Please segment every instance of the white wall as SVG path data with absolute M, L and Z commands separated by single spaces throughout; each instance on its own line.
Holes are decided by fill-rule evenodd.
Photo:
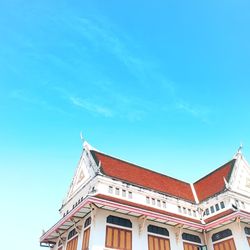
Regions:
M 105 249 L 106 223 L 106 219 L 108 215 L 113 215 L 125 218 L 130 219 L 132 223 L 132 248 L 136 250 L 148 250 L 148 239 L 147 228 L 149 224 L 150 224 L 166 228 L 169 231 L 170 239 L 171 250 L 183 250 L 183 243 L 181 237 L 182 232 L 186 232 L 200 236 L 202 241 L 202 235 L 198 233 L 192 232 L 185 230 L 181 231 L 180 237 L 178 242 L 176 241 L 175 232 L 176 229 L 174 227 L 159 223 L 149 222 L 151 221 L 146 221 L 141 234 L 139 231 L 139 222 L 136 217 L 128 216 L 121 214 L 105 210 L 98 209 L 97 213 L 95 217 L 95 221 L 96 222 L 92 223 L 90 237 L 90 250 L 101 250 Z
M 105 250 L 106 224 L 107 226 L 106 219 L 109 215 L 117 216 L 131 220 L 132 224 L 132 248 L 135 250 L 148 250 L 148 237 L 147 228 L 149 224 L 155 225 L 157 226 L 166 228 L 169 232 L 171 250 L 183 250 L 183 242 L 181 236 L 183 232 L 198 235 L 201 239 L 203 245 L 203 235 L 199 233 L 194 232 L 183 229 L 180 232 L 179 240 L 177 242 L 175 233 L 178 232 L 176 228 L 172 226 L 154 222 L 146 221 L 144 226 L 140 233 L 139 226 L 139 222 L 138 218 L 131 216 L 125 215 L 110 211 L 101 209 L 97 209 L 97 210 L 92 220 L 90 232 L 89 250 Z M 211 238 L 213 234 L 226 229 L 230 229 L 232 231 L 237 250 L 245 250 L 249 249 L 248 242 L 244 231 L 244 227 L 248 225 L 235 222 L 230 224 L 211 231 L 207 233 L 208 246 L 208 250 L 213 250 L 213 244 Z M 78 238 L 78 245 L 77 250 L 82 250 L 82 244 L 83 234 L 84 228 L 82 228 Z M 86 219 L 91 215 L 85 217 L 81 224 L 84 224 L 85 219 Z M 53 249 L 54 250 L 58 249 L 56 245 Z M 66 250 L 66 244 L 65 244 L 63 250 Z

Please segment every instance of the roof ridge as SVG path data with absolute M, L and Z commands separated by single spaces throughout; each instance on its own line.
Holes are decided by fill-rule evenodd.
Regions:
M 174 180 L 179 181 L 185 184 L 191 185 L 191 183 L 175 178 L 162 173 L 158 172 L 155 171 L 141 166 L 134 163 L 130 162 L 126 160 L 121 159 L 114 156 L 112 156 L 102 152 L 93 150 L 89 150 L 92 152 L 104 155 L 105 156 L 112 158 L 116 160 L 118 160 L 125 163 L 129 164 L 142 169 L 159 175 L 170 178 Z
M 231 164 L 233 163 L 234 164 L 236 161 L 236 159 L 233 159 L 227 162 L 221 166 L 217 168 L 211 172 L 210 172 L 206 175 L 194 182 L 193 184 L 195 184 L 206 178 L 216 172 L 223 168 L 229 164 L 233 165 Z

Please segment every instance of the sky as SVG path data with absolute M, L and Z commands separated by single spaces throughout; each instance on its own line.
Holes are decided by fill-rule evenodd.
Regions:
M 80 131 L 91 145 L 101 151 L 188 182 L 193 182 L 231 159 L 242 142 L 244 156 L 250 160 L 250 84 L 250 4 L 249 0 L 171 1 L 134 1 L 60 0 L 0 0 L 0 177 L 1 203 L 0 218 L 1 224 L 0 235 L 2 247 L 23 250 L 39 250 L 39 239 L 43 229 L 47 230 L 60 218 L 58 212 L 70 184 L 82 150 Z

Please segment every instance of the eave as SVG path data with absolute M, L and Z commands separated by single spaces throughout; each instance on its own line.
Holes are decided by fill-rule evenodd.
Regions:
M 40 244 L 56 244 L 59 237 L 60 237 L 72 227 L 81 221 L 84 217 L 90 213 L 93 208 L 92 204 L 96 207 L 102 209 L 136 217 L 139 218 L 143 217 L 150 221 L 152 221 L 186 229 L 199 232 L 208 231 L 236 221 L 236 219 L 245 223 L 250 223 L 250 214 L 243 211 L 239 211 L 227 210 L 215 216 L 211 217 L 205 221 L 205 224 L 202 224 L 201 221 L 175 214 L 165 211 L 136 203 L 99 194 L 95 196 L 88 196 L 76 207 L 68 214 L 60 220 L 45 233 L 41 236 L 40 240 Z

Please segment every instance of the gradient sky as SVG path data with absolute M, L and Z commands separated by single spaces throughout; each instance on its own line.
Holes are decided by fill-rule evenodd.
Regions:
M 250 97 L 250 4 L 249 0 L 171 1 L 119 1 L 115 0 L 97 1 L 73 0 L 69 1 L 37 0 L 0 0 L 0 150 L 1 226 L 1 249 L 39 250 L 39 236 L 59 219 L 58 210 L 69 186 L 81 152 L 80 130 L 88 142 L 101 151 L 108 153 L 177 178 L 192 182 L 231 159 L 242 141 L 246 158 L 250 159 Z

